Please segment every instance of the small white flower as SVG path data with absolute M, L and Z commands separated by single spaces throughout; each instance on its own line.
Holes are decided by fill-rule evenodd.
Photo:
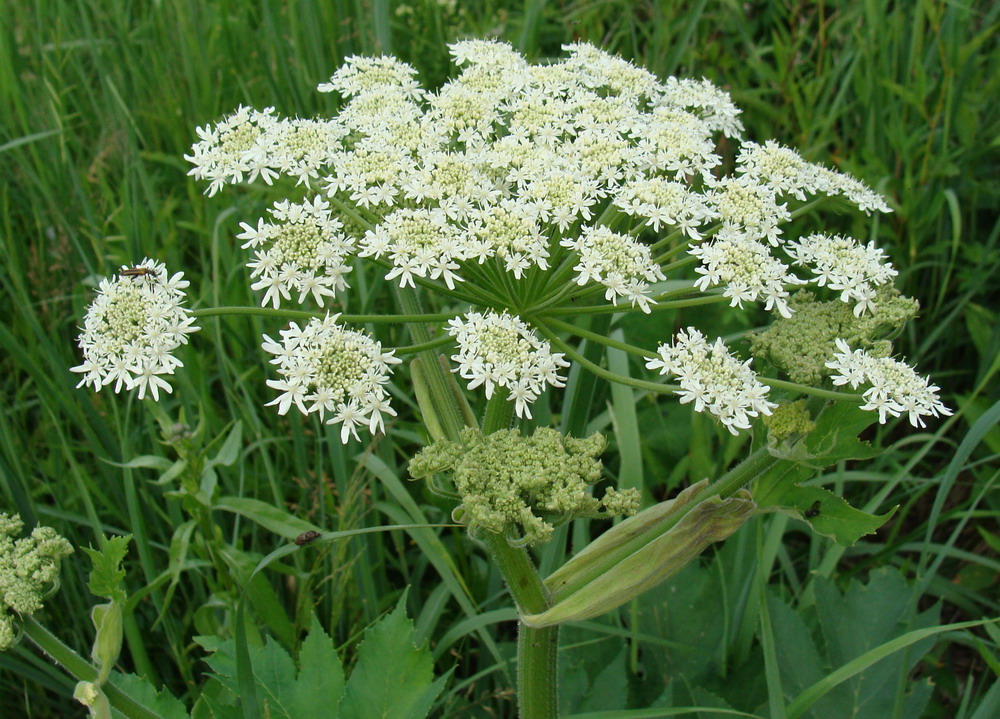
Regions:
M 341 441 L 345 443 L 350 435 L 358 439 L 357 426 L 368 426 L 372 433 L 384 428 L 383 415 L 396 416 L 388 402 L 389 396 L 384 386 L 389 380 L 390 366 L 402 362 L 390 352 L 383 352 L 381 345 L 366 334 L 349 329 L 335 322 L 340 315 L 327 315 L 324 319 L 314 318 L 303 327 L 293 322 L 288 329 L 280 331 L 281 340 L 277 342 L 265 334 L 262 349 L 275 356 L 271 361 L 283 379 L 266 381 L 268 386 L 281 393 L 267 405 L 277 405 L 279 414 L 285 414 L 293 404 L 304 414 L 316 412 L 323 419 L 328 412 L 333 414 L 326 424 L 341 424 Z
M 531 417 L 529 405 L 539 396 L 548 384 L 558 387 L 562 387 L 565 379 L 558 375 L 558 370 L 569 366 L 561 353 L 552 353 L 548 342 L 541 341 L 527 325 L 517 317 L 507 314 L 470 312 L 449 321 L 448 333 L 456 339 L 460 351 L 451 358 L 459 365 L 454 371 L 469 382 L 469 390 L 484 385 L 487 398 L 491 397 L 496 386 L 507 389 L 509 400 L 515 402 L 515 411 L 519 417 Z
M 659 357 L 646 361 L 646 368 L 659 371 L 661 375 L 672 374 L 678 376 L 682 389 L 678 391 L 682 403 L 693 402 L 695 411 L 707 411 L 715 415 L 732 434 L 737 435 L 739 429 L 750 429 L 750 419 L 762 414 L 768 416 L 777 405 L 766 400 L 767 390 L 750 367 L 751 360 L 741 362 L 729 353 L 721 338 L 710 346 L 703 334 L 692 326 L 679 332 L 671 344 L 661 343 L 658 349 Z
M 952 411 L 941 402 L 938 396 L 938 386 L 930 385 L 928 377 L 920 377 L 911 366 L 888 357 L 874 357 L 860 349 L 852 350 L 844 340 L 838 338 L 835 343 L 837 349 L 831 362 L 826 363 L 826 367 L 835 371 L 831 378 L 835 385 L 849 384 L 855 389 L 864 384 L 872 385 L 863 393 L 866 402 L 861 409 L 879 411 L 879 423 L 885 423 L 889 415 L 897 417 L 906 412 L 913 427 L 925 427 L 924 416 L 952 415 Z
M 170 392 L 173 387 L 161 377 L 172 373 L 183 364 L 171 353 L 187 341 L 187 335 L 199 329 L 181 305 L 185 296 L 183 291 L 188 285 L 180 272 L 168 278 L 165 265 L 147 258 L 133 268 L 123 267 L 124 274 L 100 282 L 98 295 L 88 308 L 78 343 L 84 355 L 84 362 L 70 370 L 83 375 L 77 386 L 92 386 L 96 391 L 114 382 L 114 391 L 138 389 L 138 395 L 141 400 L 148 389 L 155 400 L 159 400 L 159 389 Z

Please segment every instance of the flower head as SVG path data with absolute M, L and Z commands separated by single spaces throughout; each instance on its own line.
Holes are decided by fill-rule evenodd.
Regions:
M 0 651 L 8 649 L 16 640 L 13 612 L 19 615 L 30 615 L 42 608 L 44 597 L 58 581 L 59 565 L 62 558 L 72 553 L 74 548 L 50 527 L 36 527 L 28 537 L 18 538 L 23 528 L 23 524 L 18 515 L 0 514 Z
M 928 377 L 920 377 L 911 366 L 888 357 L 879 357 L 861 349 L 853 350 L 843 339 L 836 339 L 837 351 L 825 366 L 835 371 L 832 377 L 834 385 L 850 384 L 853 389 L 863 385 L 871 385 L 863 393 L 866 402 L 861 409 L 879 411 L 879 422 L 885 424 L 889 415 L 897 417 L 906 412 L 913 427 L 925 427 L 924 416 L 952 415 L 952 411 L 941 402 L 937 394 L 938 386 L 930 385 Z
M 593 280 L 607 287 L 605 298 L 617 304 L 618 297 L 626 297 L 634 308 L 637 304 L 644 312 L 649 313 L 649 304 L 653 301 L 649 295 L 649 283 L 666 279 L 658 264 L 652 261 L 649 248 L 627 235 L 614 232 L 605 226 L 585 227 L 579 237 L 563 239 L 560 244 L 576 251 L 581 259 L 573 269 L 577 272 L 576 282 L 581 285 Z
M 148 389 L 157 401 L 160 388 L 169 393 L 172 386 L 162 377 L 173 373 L 183 363 L 171 353 L 188 340 L 186 335 L 199 329 L 182 306 L 185 296 L 184 290 L 189 284 L 179 272 L 168 278 L 165 266 L 148 258 L 134 268 L 123 267 L 120 275 L 100 282 L 98 295 L 88 308 L 78 343 L 83 353 L 84 362 L 70 370 L 84 375 L 77 386 L 92 386 L 96 391 L 114 382 L 116 394 L 123 386 L 128 390 L 138 388 L 138 397 L 142 399 Z
M 356 426 L 367 426 L 372 434 L 384 429 L 384 415 L 395 416 L 396 412 L 389 406 L 389 396 L 385 387 L 390 377 L 390 366 L 402 362 L 390 352 L 383 352 L 381 345 L 366 334 L 351 330 L 335 322 L 340 315 L 327 315 L 324 319 L 314 318 L 301 328 L 293 321 L 287 330 L 280 330 L 281 341 L 276 341 L 265 335 L 262 349 L 277 356 L 271 360 L 282 379 L 266 381 L 268 386 L 281 393 L 267 405 L 277 405 L 279 414 L 284 415 L 293 404 L 304 414 L 316 412 L 322 419 L 330 412 L 327 424 L 341 423 L 341 441 L 346 443 L 349 436 L 358 437 Z
M 281 299 L 290 299 L 291 290 L 297 292 L 299 304 L 311 294 L 319 306 L 323 306 L 325 297 L 332 297 L 347 287 L 344 276 L 352 270 L 345 262 L 354 249 L 353 242 L 342 232 L 342 224 L 330 212 L 328 203 L 319 196 L 300 204 L 284 201 L 276 203 L 270 212 L 275 222 L 258 221 L 256 228 L 244 223 L 239 239 L 246 240 L 242 247 L 254 249 L 255 257 L 248 265 L 252 270 L 251 277 L 257 280 L 250 286 L 255 290 L 265 289 L 262 305 L 270 304 L 278 309 Z
M 213 195 L 226 184 L 240 183 L 245 180 L 252 182 L 259 176 L 269 185 L 277 174 L 277 162 L 275 150 L 276 136 L 273 132 L 280 122 L 271 107 L 260 111 L 241 106 L 233 113 L 215 125 L 196 129 L 201 141 L 192 146 L 192 154 L 184 157 L 195 166 L 187 173 L 199 179 L 209 180 L 208 195 Z
M 530 328 L 517 317 L 507 314 L 469 312 L 462 318 L 456 318 L 449 321 L 448 333 L 455 337 L 460 351 L 451 358 L 459 364 L 455 371 L 464 379 L 469 380 L 469 390 L 484 384 L 487 398 L 491 397 L 496 387 L 506 388 L 519 416 L 531 417 L 529 406 L 541 393 L 547 384 L 556 387 L 564 386 L 565 379 L 558 374 L 559 370 L 570 365 L 560 353 L 552 353 L 549 344 L 538 339 Z
M 750 418 L 769 414 L 777 405 L 767 400 L 767 387 L 758 381 L 750 365 L 751 360 L 741 362 L 731 355 L 720 337 L 710 346 L 703 334 L 692 326 L 679 332 L 671 344 L 661 344 L 658 349 L 659 357 L 646 361 L 647 369 L 659 370 L 661 374 L 672 374 L 678 377 L 682 389 L 678 391 L 681 403 L 694 402 L 694 410 L 701 412 L 707 410 L 719 418 L 725 427 L 734 435 L 738 434 L 738 429 L 750 429 Z
M 397 89 L 411 98 L 418 98 L 423 94 L 416 79 L 417 71 L 411 66 L 391 56 L 368 57 L 353 55 L 346 58 L 344 64 L 334 73 L 329 82 L 320 84 L 317 89 L 321 92 L 338 92 L 343 96 L 348 97 L 388 88 Z
M 792 315 L 787 300 L 789 293 L 784 286 L 805 283 L 790 272 L 788 266 L 772 256 L 768 246 L 731 227 L 725 227 L 710 241 L 688 252 L 702 261 L 696 272 L 702 276 L 695 284 L 703 291 L 712 286 L 722 284 L 726 287 L 724 294 L 731 299 L 731 306 L 742 306 L 743 301 L 755 301 L 760 297 L 766 299 L 766 310 L 776 309 L 784 318 Z
M 600 478 L 602 465 L 598 458 L 607 443 L 599 433 L 583 439 L 568 437 L 550 428 L 537 428 L 532 436 L 522 436 L 518 430 L 501 430 L 485 436 L 477 429 L 468 428 L 462 431 L 459 443 L 443 441 L 425 448 L 410 462 L 410 474 L 417 478 L 444 471 L 451 473 L 462 502 L 452 516 L 469 527 L 470 533 L 485 530 L 504 535 L 513 543 L 528 544 L 547 541 L 553 532 L 554 523 L 577 517 L 607 517 L 634 514 L 639 502 L 638 490 L 608 490 L 599 501 L 587 489 Z
M 860 316 L 867 310 L 874 310 L 874 299 L 878 287 L 891 283 L 898 272 L 885 259 L 885 253 L 871 242 L 865 246 L 853 238 L 816 233 L 785 246 L 787 252 L 799 264 L 811 267 L 818 285 L 841 291 L 841 300 L 845 302 L 855 302 L 854 314 Z
M 368 231 L 361 241 L 360 256 L 388 257 L 394 267 L 386 276 L 387 281 L 399 278 L 400 287 L 415 286 L 413 277 L 436 279 L 440 278 L 453 290 L 456 281 L 463 281 L 462 277 L 455 271 L 459 269 L 459 262 L 470 258 L 473 253 L 469 238 L 461 233 L 442 210 L 423 210 L 401 209 L 391 213 L 373 230 Z

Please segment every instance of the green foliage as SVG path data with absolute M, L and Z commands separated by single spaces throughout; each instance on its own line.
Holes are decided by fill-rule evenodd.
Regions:
M 158 691 L 147 679 L 131 674 L 123 674 L 114 671 L 110 677 L 110 683 L 133 698 L 136 702 L 147 708 L 162 719 L 189 719 L 190 715 L 182 702 L 166 690 Z M 112 715 L 116 719 L 121 719 L 124 715 L 113 708 Z
M 778 509 L 806 522 L 817 532 L 845 545 L 851 545 L 864 535 L 871 534 L 887 522 L 895 512 L 895 508 L 878 515 L 855 509 L 842 497 L 821 487 L 801 485 L 818 470 L 848 459 L 867 459 L 877 456 L 878 450 L 857 436 L 875 421 L 873 414 L 847 402 L 834 402 L 825 407 L 805 435 L 777 440 L 773 436 L 768 438 L 768 451 L 782 459 L 754 481 L 754 499 L 761 508 Z
M 83 548 L 85 552 L 91 560 L 92 566 L 87 586 L 91 593 L 97 596 L 106 598 L 116 602 L 124 602 L 126 598 L 126 592 L 124 584 L 126 573 L 122 565 L 128 550 L 128 546 L 132 539 L 132 535 L 125 535 L 108 538 L 101 549 Z
M 388 719 L 420 719 L 426 716 L 447 680 L 447 675 L 434 680 L 433 661 L 427 647 L 415 647 L 413 623 L 405 616 L 405 594 L 395 609 L 366 630 L 358 650 L 357 661 L 346 683 L 342 663 L 331 640 L 314 617 L 299 652 L 297 665 L 278 643 L 269 639 L 262 646 L 250 648 L 250 656 L 254 679 L 266 716 L 293 719 L 314 714 L 320 706 L 328 719 L 363 719 L 376 716 Z M 240 694 L 237 677 L 234 641 L 201 636 L 197 641 L 212 653 L 207 660 L 217 686 L 210 685 L 194 708 L 193 717 L 241 718 L 244 713 L 237 698 Z

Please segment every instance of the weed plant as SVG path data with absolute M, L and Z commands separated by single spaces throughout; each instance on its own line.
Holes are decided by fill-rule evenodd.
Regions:
M 338 430 L 291 414 L 278 421 L 266 407 L 266 359 L 252 339 L 269 330 L 261 318 L 203 322 L 214 342 L 185 355 L 186 370 L 159 419 L 125 396 L 74 391 L 78 325 L 98 280 L 140 257 L 155 256 L 192 279 L 191 304 L 255 306 L 237 240 L 238 220 L 260 215 L 272 197 L 257 188 L 209 199 L 186 176 L 193 128 L 242 104 L 305 117 L 333 113 L 333 99 L 313 91 L 350 54 L 392 53 L 415 66 L 430 87 L 449 71 L 444 43 L 465 37 L 500 36 L 535 61 L 559 55 L 562 42 L 588 40 L 663 75 L 704 76 L 731 92 L 751 139 L 783 138 L 805 157 L 866 178 L 895 210 L 878 220 L 845 213 L 837 230 L 877 241 L 900 272 L 898 287 L 921 303 L 920 319 L 898 341 L 898 349 L 938 383 L 954 415 L 920 433 L 880 424 L 868 438 L 885 453 L 860 467 L 843 461 L 816 479 L 870 512 L 900 509 L 881 531 L 846 549 L 781 516 L 762 517 L 650 595 L 600 619 L 576 623 L 563 634 L 561 687 L 568 714 L 649 706 L 656 681 L 673 687 L 672 705 L 706 707 L 688 716 L 711 716 L 728 707 L 772 717 L 993 717 L 1000 714 L 1000 628 L 994 623 L 926 639 L 841 678 L 831 672 L 906 632 L 998 616 L 1000 425 L 1000 187 L 996 174 L 1000 128 L 1000 7 L 984 2 L 596 2 L 222 2 L 11 1 L 0 24 L 0 284 L 4 313 L 0 326 L 0 508 L 56 529 L 75 546 L 101 546 L 108 535 L 132 533 L 122 666 L 183 697 L 208 671 L 194 636 L 215 634 L 229 622 L 206 564 L 184 549 L 185 516 L 156 480 L 162 458 L 217 456 L 236 422 L 243 430 L 239 461 L 219 465 L 215 476 L 225 496 L 259 499 L 327 531 L 448 522 L 449 505 L 415 484 L 403 484 L 407 460 L 424 440 L 405 393 L 393 393 L 401 416 L 373 446 L 341 445 Z M 418 641 L 428 640 L 439 674 L 456 667 L 433 716 L 513 716 L 511 657 L 514 638 L 501 578 L 457 528 L 362 536 L 290 555 L 283 571 L 255 579 L 252 608 L 262 627 L 294 650 L 316 613 L 350 666 L 362 631 L 404 600 Z M 573 375 L 572 391 L 606 410 L 583 427 L 564 412 L 563 431 L 608 434 L 608 473 L 658 501 L 705 477 L 718 477 L 747 447 L 686 405 L 663 407 Z M 81 716 L 69 678 L 25 642 L 0 656 L 0 703 L 5 717 Z M 47 601 L 45 624 L 81 654 L 92 642 L 85 562 L 65 561 L 61 592 Z M 234 555 L 223 560 L 243 572 L 281 543 L 282 527 L 264 528 L 235 505 L 216 520 Z M 542 571 L 556 567 L 591 538 L 586 521 L 561 529 L 540 555 Z M 623 322 L 610 336 L 640 341 L 686 326 L 683 311 Z M 357 285 L 360 312 L 389 312 L 386 284 L 377 279 Z M 716 334 L 740 338 L 761 321 L 753 310 L 715 318 Z M 817 681 L 837 688 L 807 707 L 792 701 Z M 610 353 L 607 362 L 627 371 L 627 358 Z

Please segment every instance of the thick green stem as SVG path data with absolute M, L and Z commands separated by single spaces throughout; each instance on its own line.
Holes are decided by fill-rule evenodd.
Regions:
M 503 388 L 497 388 L 488 403 L 482 425 L 482 434 L 487 435 L 502 429 L 509 429 L 513 413 L 514 405 L 509 399 L 508 392 Z
M 558 627 L 533 628 L 519 622 L 517 676 L 517 689 L 520 719 L 554 719 L 557 715 L 558 700 L 557 687 L 557 661 Z M 520 614 L 530 614 L 547 609 L 550 605 L 550 596 L 526 549 L 519 547 L 512 547 L 501 534 L 486 532 L 485 542 L 504 579 L 508 586 Z M 499 389 L 488 402 L 482 429 L 484 435 L 509 427 L 513 409 L 505 391 Z
M 24 634 L 49 657 L 78 681 L 96 682 L 98 678 L 98 670 L 54 635 L 31 616 L 24 616 L 23 623 Z M 101 688 L 114 708 L 130 719 L 162 719 L 159 715 L 151 711 L 111 684 L 104 684 Z
M 558 626 L 534 628 L 519 622 L 517 676 L 517 690 L 520 719 L 556 719 L 558 710 L 557 668 Z M 543 611 L 550 606 L 549 595 L 526 550 L 512 547 L 502 535 L 486 531 L 484 540 L 510 591 L 520 614 L 530 614 Z
M 745 486 L 782 460 L 770 454 L 765 446 L 755 451 L 742 462 L 734 467 L 715 482 L 711 484 L 705 497 L 718 496 L 724 499 L 733 495 L 736 491 Z
M 521 719 L 557 719 L 557 657 L 558 631 L 557 627 L 532 628 L 520 623 L 518 641 L 517 692 Z M 502 535 L 486 531 L 484 539 L 490 554 L 497 564 L 521 614 L 541 613 L 550 606 L 549 594 L 525 549 L 512 547 Z M 435 352 L 426 350 L 420 354 L 422 373 L 435 403 L 437 417 L 447 438 L 456 441 L 465 423 L 465 413 L 452 391 L 446 369 L 439 363 Z M 513 408 L 505 390 L 498 389 L 489 402 L 483 422 L 483 432 L 487 434 L 509 426 Z M 416 294 L 402 289 L 396 293 L 402 312 L 417 314 L 421 311 Z M 427 326 L 415 324 L 410 327 L 412 340 L 418 345 L 432 342 Z
M 436 407 L 443 432 L 451 441 L 457 441 L 460 432 L 466 425 L 462 409 L 456 401 L 443 401 L 453 396 L 449 379 L 438 360 L 438 353 L 431 349 L 435 340 L 426 326 L 419 323 L 410 324 L 410 335 L 415 347 L 424 346 L 419 355 L 430 395 L 438 400 Z M 402 311 L 409 315 L 421 315 L 420 302 L 415 290 L 411 288 L 395 288 L 397 300 Z

